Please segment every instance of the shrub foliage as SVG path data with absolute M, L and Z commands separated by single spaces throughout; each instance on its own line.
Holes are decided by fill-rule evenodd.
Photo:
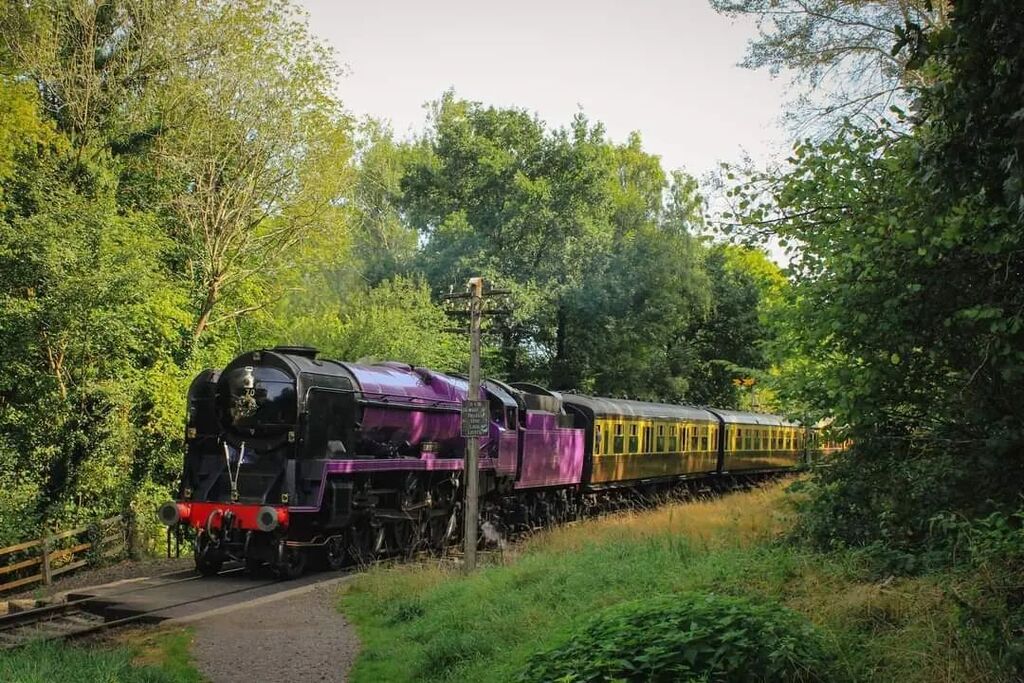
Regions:
M 566 683 L 581 681 L 816 681 L 835 680 L 831 656 L 820 634 L 806 619 L 782 606 L 715 594 L 687 593 L 625 603 L 605 610 L 553 648 L 534 655 L 519 678 L 524 682 L 561 681 Z

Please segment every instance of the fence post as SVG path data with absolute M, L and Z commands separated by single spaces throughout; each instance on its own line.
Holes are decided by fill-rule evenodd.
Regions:
M 47 530 L 42 540 L 42 567 L 43 581 L 44 585 L 50 585 L 52 578 L 50 564 L 50 556 L 51 540 L 49 531 Z
M 125 513 L 127 533 L 126 546 L 128 558 L 132 560 L 140 560 L 144 555 L 143 540 L 139 532 L 137 513 L 133 508 L 130 507 Z

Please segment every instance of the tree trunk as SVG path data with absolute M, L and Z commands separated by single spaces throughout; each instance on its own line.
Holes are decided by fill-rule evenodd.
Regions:
M 214 307 L 218 299 L 220 282 L 220 278 L 216 276 L 209 284 L 207 290 L 207 295 L 203 304 L 193 332 L 193 344 L 197 343 L 200 337 L 207 327 Z
M 561 389 L 572 388 L 574 383 L 572 379 L 566 352 L 567 342 L 567 313 L 563 304 L 559 304 L 556 313 L 556 324 L 555 357 L 552 364 L 550 381 L 552 388 Z

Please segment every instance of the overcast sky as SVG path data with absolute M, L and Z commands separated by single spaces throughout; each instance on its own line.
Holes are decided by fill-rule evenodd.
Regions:
M 647 150 L 661 156 L 665 169 L 684 168 L 698 177 L 721 161 L 738 160 L 745 150 L 758 160 L 786 148 L 784 131 L 780 123 L 784 81 L 736 67 L 755 28 L 748 22 L 734 22 L 713 12 L 704 0 L 518 0 L 499 2 L 456 0 L 302 0 L 310 13 L 313 31 L 331 44 L 348 73 L 339 83 L 339 95 L 351 112 L 389 120 L 398 135 L 421 130 L 425 119 L 424 103 L 438 98 L 449 87 L 468 100 L 527 108 L 553 126 L 566 125 L 581 106 L 591 119 L 604 122 L 612 139 L 623 141 L 631 130 L 639 130 Z

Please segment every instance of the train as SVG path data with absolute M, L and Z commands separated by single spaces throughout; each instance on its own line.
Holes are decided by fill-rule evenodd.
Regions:
M 442 551 L 461 536 L 466 441 L 461 435 L 461 411 L 470 391 L 466 377 L 395 362 L 361 364 L 325 359 L 314 348 L 281 346 L 242 353 L 222 370 L 203 370 L 188 388 L 184 462 L 176 497 L 159 508 L 160 521 L 192 538 L 196 568 L 203 574 L 216 574 L 227 560 L 241 562 L 254 571 L 268 567 L 283 578 L 296 578 L 313 562 L 333 569 L 419 549 Z M 554 391 L 529 383 L 483 379 L 477 401 L 487 401 L 487 435 L 480 437 L 479 504 L 482 543 L 508 532 L 574 519 L 609 501 L 647 495 L 691 480 L 790 470 L 816 462 L 837 448 L 818 428 L 803 426 L 777 415 L 579 395 Z

